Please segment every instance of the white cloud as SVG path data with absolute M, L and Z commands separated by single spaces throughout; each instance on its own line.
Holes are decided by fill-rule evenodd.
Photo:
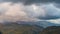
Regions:
M 60 19 L 56 19 L 52 20 L 47 20 L 48 22 L 56 24 L 60 24 Z
M 16 4 L 10 5 L 13 3 L 9 2 L 4 2 L 6 3 L 0 3 L 0 9 L 3 9 L 1 10 L 0 11 L 1 15 L 0 16 L 0 20 L 4 21 L 7 20 L 8 21 L 9 20 L 13 21 L 16 20 L 14 21 L 25 18 L 27 19 L 28 16 L 27 15 L 24 11 L 24 8 L 23 10 L 24 6 L 23 5 L 19 3 L 14 3 Z
M 26 6 L 21 3 L 14 3 L 14 4 L 10 2 L 4 2 L 4 3 L 0 3 L 0 13 L 1 15 L 0 15 L 0 21 L 18 21 L 18 20 L 26 20 L 26 21 L 30 21 L 30 20 L 32 21 L 32 20 L 35 20 L 38 21 L 39 20 L 38 17 L 44 17 L 45 18 L 47 14 L 50 16 L 53 15 L 54 16 L 54 15 L 57 16 L 58 15 L 59 16 L 60 14 L 58 14 L 58 13 L 60 13 L 59 11 L 58 12 L 54 11 L 56 8 L 54 9 L 54 6 L 50 4 L 49 5 L 41 5 L 41 6 L 40 5 L 38 6 L 36 4 L 32 4 L 32 5 L 27 5 Z M 51 8 L 53 8 L 54 10 L 53 10 L 53 13 L 51 13 L 48 11 L 48 9 L 52 10 Z M 47 9 L 47 7 L 51 7 Z M 55 13 L 57 13 L 55 14 Z M 48 11 L 48 12 L 47 11 Z M 52 12 L 52 11 L 51 11 Z M 57 14 L 57 15 L 56 14 Z
M 38 6 L 34 4 L 26 6 L 26 9 L 25 9 L 28 14 L 30 17 L 44 17 L 46 14 L 45 14 L 46 12 L 45 12 L 44 8 L 42 6 Z M 27 10 L 26 9 L 27 9 Z
M 37 20 L 39 19 L 35 18 L 39 16 L 44 16 L 45 14 L 44 15 L 44 10 L 42 8 L 35 5 L 25 6 L 21 3 L 14 3 L 15 4 L 11 5 L 13 3 L 10 2 L 3 2 L 5 3 L 0 3 L 0 14 L 1 12 L 0 18 L 0 22 L 7 21 L 17 21 L 19 20 L 30 21 L 34 20 L 32 21 Z M 40 9 L 40 10 L 39 11 L 39 9 Z

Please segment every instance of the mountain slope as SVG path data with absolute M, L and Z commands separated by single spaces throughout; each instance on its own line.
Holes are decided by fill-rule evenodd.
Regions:
M 13 23 L 24 24 L 35 25 L 41 26 L 45 28 L 49 26 L 60 26 L 60 24 L 55 24 L 50 22 L 44 21 L 34 21 L 36 22 L 28 21 L 19 21 L 15 22 L 5 22 L 5 24 L 6 24 L 10 23 L 8 24 Z
M 0 31 L 4 34 L 40 34 L 40 33 L 43 28 L 43 27 L 35 25 L 23 24 L 11 23 L 10 24 L 8 23 L 6 24 L 0 24 L 1 28 L 0 26 Z
M 46 28 L 41 32 L 39 33 L 41 34 L 60 34 L 60 26 L 51 26 Z

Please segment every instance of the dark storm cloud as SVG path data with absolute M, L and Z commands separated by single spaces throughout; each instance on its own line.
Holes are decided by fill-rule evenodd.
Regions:
M 25 0 L 5 0 L 3 1 L 10 2 L 25 2 Z
M 54 3 L 54 7 L 55 6 L 58 8 L 60 8 L 60 3 Z
M 56 16 L 48 16 L 44 17 L 37 17 L 40 19 L 47 20 L 58 19 L 60 18 L 60 17 Z
M 60 0 L 0 0 L 0 2 L 9 2 L 16 3 L 20 2 L 24 4 L 24 5 L 28 5 L 35 4 L 39 5 L 40 3 L 45 4 L 51 3 L 55 3 L 55 5 L 58 9 L 60 6 Z
M 60 17 L 60 9 L 54 6 L 54 4 L 48 4 L 44 6 L 45 8 L 45 12 L 46 12 L 44 17 L 37 17 L 40 19 L 46 19 L 44 20 L 48 19 L 46 20 L 51 19 L 59 19 Z
M 52 3 L 50 2 L 60 3 L 60 0 L 1 0 L 0 2 L 11 2 L 16 3 L 17 2 L 21 2 L 28 5 L 28 4 L 39 3 Z
M 26 0 L 24 4 L 25 4 L 29 5 L 27 4 L 39 3 L 44 3 L 42 4 L 47 3 L 60 3 L 60 0 Z

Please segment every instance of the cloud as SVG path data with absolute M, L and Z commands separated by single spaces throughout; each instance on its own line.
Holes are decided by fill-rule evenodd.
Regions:
M 5 3 L 1 3 L 0 6 L 1 8 L 0 9 L 3 9 L 1 10 L 0 11 L 1 15 L 0 16 L 0 20 L 5 21 L 13 21 L 22 20 L 26 19 L 24 20 L 29 20 L 30 18 L 29 19 L 26 13 L 26 11 L 25 13 L 23 8 L 24 6 L 23 5 L 19 3 L 13 5 L 12 6 L 10 2 L 7 3 L 6 1 Z M 31 18 L 31 20 L 32 20 L 32 19 Z
M 47 0 L 45 1 L 45 0 L 42 1 L 42 0 L 36 0 L 35 1 L 33 0 L 33 1 L 32 0 L 24 0 L 24 1 L 23 0 L 1 0 L 2 1 L 2 3 L 0 3 L 0 21 L 18 21 L 18 20 L 23 20 L 23 21 L 34 21 L 35 20 L 37 21 L 37 20 L 50 20 L 50 19 L 59 19 L 60 18 L 60 9 L 59 8 L 55 7 L 54 3 L 49 3 L 49 4 L 42 4 L 43 2 L 47 2 Z M 24 5 L 25 2 L 27 2 L 29 4 L 29 3 L 32 3 L 31 5 Z M 49 0 L 48 2 L 53 2 Z M 41 1 L 41 5 L 39 1 Z M 30 1 L 30 2 L 29 1 Z M 31 1 L 32 1 L 32 2 Z M 28 2 L 29 2 L 29 3 Z M 33 2 L 33 3 L 32 2 Z M 38 3 L 38 4 L 37 4 Z
M 54 6 L 60 9 L 60 3 L 54 3 Z
M 60 3 L 60 0 L 0 0 L 0 2 L 11 2 L 16 3 L 21 2 L 26 5 L 32 4 L 41 3 Z
M 51 4 L 39 5 L 39 6 L 33 4 L 32 6 L 28 6 L 27 8 L 29 8 L 29 9 L 27 9 L 29 12 L 28 13 L 29 16 L 31 15 L 32 17 L 38 18 L 38 19 L 49 20 L 49 19 L 59 19 L 60 17 L 59 15 L 60 15 L 60 9 L 55 7 L 54 4 L 51 3 Z M 30 7 L 30 8 L 29 7 Z
M 5 15 L 9 15 L 16 16 L 14 15 L 24 14 L 21 16 L 26 15 L 22 9 L 23 9 L 23 5 L 22 4 L 18 4 L 17 2 L 17 4 L 11 5 L 10 1 L 9 3 L 5 2 L 6 3 L 1 3 L 0 6 L 1 8 L 0 9 L 2 9 L 0 12 L 3 14 L 2 12 L 5 12 L 4 16 Z M 4 9 L 6 11 L 1 11 Z
M 43 16 L 42 19 L 56 19 L 60 18 L 59 14 L 60 16 L 60 9 L 55 7 L 53 4 L 46 4 L 48 5 L 43 5 L 43 6 L 45 9 L 46 14 L 44 18 Z
M 56 20 L 53 19 L 51 20 L 47 20 L 48 22 L 56 24 L 60 24 L 60 19 L 54 19 Z
M 41 19 L 39 20 L 44 19 L 42 20 L 55 19 L 60 18 L 60 15 L 59 17 L 60 13 L 60 10 L 57 8 L 53 6 L 55 5 L 51 4 L 47 5 L 49 4 L 46 5 L 39 5 L 39 6 L 35 4 L 29 5 L 26 6 L 21 3 L 16 3 L 12 5 L 11 6 L 12 2 L 7 2 L 3 3 L 0 3 L 0 15 L 1 13 L 0 18 L 2 21 L 13 21 L 24 20 L 28 20 L 26 21 L 30 20 L 28 21 L 37 20 Z
M 19 21 L 34 21 L 39 20 L 35 17 L 39 16 L 40 16 L 40 14 L 38 13 L 40 10 L 38 12 L 35 12 L 39 9 L 37 7 L 36 8 L 34 7 L 36 5 L 26 6 L 25 6 L 21 3 L 16 3 L 12 5 L 11 6 L 12 2 L 6 2 L 4 3 L 0 3 L 0 22 L 10 21 L 14 22 Z M 41 10 L 41 14 L 42 17 L 42 13 L 43 13 Z M 36 9 L 37 8 L 37 10 L 34 9 Z M 30 7 L 31 7 L 32 8 L 30 8 Z M 40 7 L 40 9 L 41 9 L 41 8 Z M 31 9 L 31 12 L 30 10 Z M 36 15 L 37 16 L 35 16 L 35 15 Z
M 43 8 L 41 7 L 43 6 L 37 6 L 36 4 L 32 4 L 34 5 L 25 6 L 26 8 L 25 9 L 27 13 L 28 13 L 28 16 L 37 18 L 37 17 L 41 16 L 39 17 L 44 17 L 45 16 L 45 12 Z M 28 10 L 26 10 L 26 9 L 27 9 Z

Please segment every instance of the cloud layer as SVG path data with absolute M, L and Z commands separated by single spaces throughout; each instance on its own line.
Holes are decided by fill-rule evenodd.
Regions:
M 46 20 L 44 21 L 49 20 L 49 22 L 57 22 L 54 20 L 53 19 L 60 19 L 60 7 L 59 9 L 60 5 L 60 0 L 0 0 L 0 22 L 11 21 L 15 22 L 16 21 L 41 21 L 42 19 L 42 21 Z M 58 21 L 60 20 L 56 20 Z M 51 20 L 52 20 L 53 21 L 51 21 Z

